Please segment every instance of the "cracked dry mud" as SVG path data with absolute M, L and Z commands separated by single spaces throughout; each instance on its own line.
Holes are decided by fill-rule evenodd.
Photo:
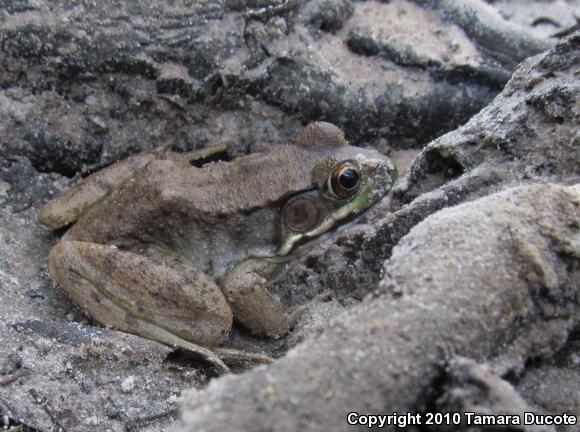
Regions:
M 443 411 L 518 414 L 522 411 L 580 414 L 580 150 L 579 119 L 580 33 L 553 39 L 574 26 L 580 7 L 575 0 L 459 1 L 238 0 L 189 2 L 57 2 L 0 0 L 0 414 L 40 430 L 311 431 L 348 430 L 347 411 L 374 413 Z M 68 300 L 47 275 L 46 256 L 61 233 L 52 234 L 34 221 L 38 207 L 88 174 L 130 154 L 175 142 L 175 150 L 189 150 L 226 143 L 234 156 L 284 144 L 312 120 L 330 120 L 343 128 L 352 144 L 373 147 L 391 155 L 405 173 L 392 195 L 357 221 L 300 252 L 296 263 L 271 289 L 288 305 L 299 304 L 329 288 L 336 298 L 311 308 L 291 334 L 279 340 L 259 340 L 237 329 L 228 345 L 267 353 L 279 358 L 274 364 L 220 378 L 197 359 L 154 342 L 96 325 Z M 530 431 L 575 431 L 573 427 L 526 427 Z M 449 426 L 422 430 L 490 430 Z

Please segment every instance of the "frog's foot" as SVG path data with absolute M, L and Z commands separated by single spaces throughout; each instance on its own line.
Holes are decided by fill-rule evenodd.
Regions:
M 279 300 L 268 291 L 267 287 L 280 273 L 285 263 L 270 259 L 261 259 L 257 258 L 247 260 L 236 267 L 227 277 L 224 284 L 224 289 L 235 317 L 241 323 L 255 335 L 277 338 L 288 332 L 296 323 L 304 312 L 314 304 L 325 300 L 334 294 L 330 291 L 326 291 L 320 294 L 305 304 L 286 310 Z
M 289 329 L 289 323 L 287 314 L 282 304 L 267 290 L 267 284 L 275 278 L 283 267 L 283 264 L 264 259 L 249 259 L 239 265 L 229 273 L 224 283 L 224 291 L 229 301 L 230 306 L 236 319 L 254 335 L 276 338 L 286 333 Z
M 192 268 L 178 270 L 146 257 L 109 246 L 85 242 L 71 241 L 62 241 L 51 250 L 49 257 L 49 270 L 53 279 L 62 287 L 73 301 L 101 324 L 157 341 L 170 346 L 179 347 L 198 354 L 216 367 L 219 372 L 228 373 L 230 368 L 211 350 L 199 345 L 214 346 L 226 341 L 232 322 L 231 312 L 219 287 L 204 274 Z
M 139 335 L 148 339 L 154 340 L 173 347 L 176 348 L 180 348 L 198 355 L 213 366 L 214 366 L 220 375 L 230 373 L 230 369 L 225 363 L 226 358 L 222 358 L 222 355 L 216 352 L 180 338 L 161 328 L 146 322 L 142 321 L 139 323 Z

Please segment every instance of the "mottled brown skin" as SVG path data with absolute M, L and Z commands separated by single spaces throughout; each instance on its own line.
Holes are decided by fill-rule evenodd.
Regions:
M 39 221 L 55 229 L 77 221 L 50 253 L 49 268 L 52 278 L 60 284 L 73 301 L 101 323 L 174 346 L 179 346 L 201 354 L 225 373 L 228 369 L 221 359 L 267 361 L 264 356 L 215 347 L 226 341 L 234 317 L 254 334 L 275 337 L 288 331 L 301 308 L 288 313 L 266 288 L 283 268 L 281 257 L 288 255 L 297 243 L 305 242 L 366 209 L 384 196 L 394 182 L 395 170 L 389 159 L 372 150 L 348 146 L 341 130 L 329 123 L 312 123 L 292 145 L 274 147 L 268 152 L 244 156 L 229 162 L 216 162 L 197 168 L 190 162 L 206 156 L 209 152 L 178 154 L 163 150 L 130 158 L 89 177 L 81 185 L 46 205 L 39 213 Z M 340 184 L 327 181 L 341 161 L 351 161 L 360 177 L 356 188 L 347 190 L 348 196 L 338 196 L 334 190 Z

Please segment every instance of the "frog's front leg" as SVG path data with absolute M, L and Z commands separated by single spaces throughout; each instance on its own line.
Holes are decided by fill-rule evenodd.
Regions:
M 216 366 L 221 373 L 226 373 L 230 370 L 216 354 L 203 346 L 214 346 L 226 340 L 232 324 L 232 314 L 227 302 L 219 287 L 205 274 L 193 268 L 177 270 L 147 257 L 110 246 L 78 241 L 62 241 L 51 249 L 49 257 L 49 270 L 52 277 L 67 293 L 71 299 L 101 324 L 115 328 L 197 353 Z
M 247 260 L 239 265 L 227 275 L 224 285 L 224 290 L 235 318 L 254 334 L 259 336 L 278 337 L 282 335 L 292 328 L 302 313 L 312 302 L 316 302 L 329 296 L 328 292 L 322 294 L 306 304 L 287 311 L 282 304 L 267 290 L 267 285 L 277 278 L 284 268 L 283 263 L 261 258 Z
M 39 222 L 53 229 L 57 229 L 73 223 L 111 192 L 115 188 L 133 176 L 150 162 L 157 157 L 152 152 L 133 156 L 116 163 L 89 176 L 76 186 L 70 189 L 61 196 L 45 204 L 40 210 L 37 216 Z

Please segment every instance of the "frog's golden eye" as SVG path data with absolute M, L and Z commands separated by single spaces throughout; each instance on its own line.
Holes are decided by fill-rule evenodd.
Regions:
M 330 175 L 327 182 L 327 188 L 331 194 L 338 198 L 349 198 L 356 192 L 359 186 L 361 177 L 358 165 L 353 160 L 347 160 L 341 162 L 335 166 Z

